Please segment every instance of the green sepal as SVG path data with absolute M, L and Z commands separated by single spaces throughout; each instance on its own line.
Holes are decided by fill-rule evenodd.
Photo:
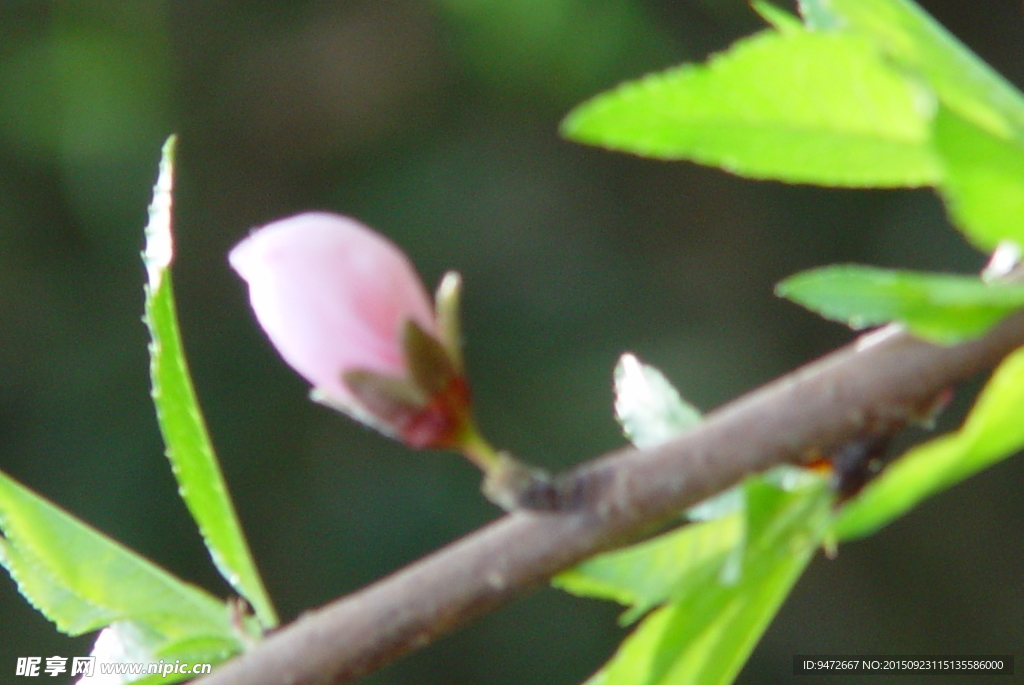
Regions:
M 446 350 L 449 358 L 456 371 L 460 374 L 464 372 L 464 366 L 462 354 L 461 321 L 460 314 L 461 304 L 462 282 L 461 276 L 456 271 L 449 271 L 443 277 L 435 293 L 435 313 L 438 326 L 440 341 Z
M 350 407 L 340 408 L 349 413 L 353 413 L 357 419 L 369 424 L 388 435 L 394 435 L 393 426 L 402 424 L 405 418 L 421 411 L 427 406 L 429 399 L 426 393 L 417 385 L 409 380 L 361 369 L 346 371 L 341 377 L 357 401 L 356 405 L 361 411 L 354 413 Z M 364 416 L 365 411 L 369 413 L 372 418 Z
M 459 376 L 456 367 L 444 345 L 436 338 L 428 333 L 416 322 L 410 319 L 406 322 L 403 332 L 403 346 L 407 364 L 412 381 L 427 397 L 432 397 L 446 390 L 455 378 Z

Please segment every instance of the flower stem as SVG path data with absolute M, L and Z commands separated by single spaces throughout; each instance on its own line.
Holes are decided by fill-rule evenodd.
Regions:
M 464 456 L 477 466 L 486 474 L 501 466 L 501 456 L 482 435 L 476 427 L 472 419 L 468 419 L 458 446 Z
M 552 510 L 558 507 L 558 499 L 554 481 L 548 472 L 524 463 L 508 453 L 495 450 L 483 437 L 470 419 L 466 425 L 459 447 L 465 456 L 484 472 L 484 480 L 481 488 L 484 495 L 495 504 L 510 512 L 520 508 Z

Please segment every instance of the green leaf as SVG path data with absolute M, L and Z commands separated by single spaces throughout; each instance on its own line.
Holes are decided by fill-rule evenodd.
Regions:
M 168 642 L 158 634 L 136 623 L 128 621 L 118 621 L 101 631 L 94 644 L 91 654 L 96 657 L 97 664 L 125 664 L 130 668 L 141 665 L 145 668 L 160 662 L 173 665 L 178 662 L 189 667 L 195 664 L 214 664 L 223 661 L 227 655 L 218 653 L 216 644 L 207 639 L 199 638 Z M 178 682 L 192 677 L 189 673 L 164 673 L 160 671 L 153 674 L 140 673 L 134 674 L 124 673 L 119 676 L 137 685 L 147 685 Z M 94 676 L 99 677 L 98 669 L 94 669 Z
M 819 0 L 797 0 L 798 9 L 806 27 L 811 30 L 818 31 L 828 31 L 842 28 L 844 24 L 843 18 L 832 10 L 830 3 Z
M 563 122 L 562 132 L 574 140 L 661 159 L 684 159 L 716 166 L 747 177 L 836 186 L 917 186 L 933 184 L 940 179 L 940 169 L 930 143 L 930 124 L 934 108 L 929 92 L 892 69 L 869 41 L 857 36 L 835 33 L 766 31 L 741 41 L 703 65 L 686 65 L 621 85 L 575 108 Z
M 203 654 L 219 653 L 221 660 L 241 647 L 232 627 L 227 607 L 209 594 L 176 578 L 100 533 L 0 472 L 0 559 L 28 601 L 64 633 L 77 636 L 123 620 L 151 636 L 151 644 L 164 645 L 200 640 L 208 645 Z
M 766 0 L 752 0 L 751 6 L 758 15 L 774 28 L 781 33 L 799 32 L 803 31 L 803 25 L 799 19 L 788 12 L 778 7 L 774 4 Z
M 147 227 L 144 259 L 148 275 L 146 291 L 145 318 L 151 337 L 150 348 L 152 393 L 169 460 L 179 485 L 179 491 L 198 526 L 216 567 L 233 588 L 250 602 L 264 627 L 276 626 L 277 618 L 249 550 L 214 453 L 192 384 L 179 332 L 169 269 L 173 253 L 171 222 L 173 163 L 175 139 L 172 135 L 164 145 L 159 177 L 156 184 Z
M 627 439 L 639 449 L 654 446 L 680 435 L 701 422 L 701 414 L 694 406 L 683 400 L 672 384 L 654 367 L 643 363 L 634 355 L 627 353 L 621 356 L 614 370 L 615 404 L 615 415 Z M 732 513 L 741 508 L 741 494 L 735 486 L 713 496 L 687 510 L 687 517 L 691 520 L 708 520 Z
M 924 499 L 1013 454 L 1024 448 L 1024 421 L 1021 416 L 1024 405 L 1024 347 L 1005 359 L 994 373 L 962 427 L 956 432 L 941 436 L 914 448 L 887 468 L 856 497 L 844 507 L 834 527 L 835 535 L 841 539 L 857 538 L 869 534 L 903 514 Z
M 993 250 L 1002 240 L 1010 240 L 1024 247 L 1024 147 L 1017 142 L 996 137 L 945 108 L 941 108 L 935 123 L 935 142 L 945 168 L 944 178 L 939 190 L 955 223 L 971 242 L 984 251 Z
M 936 21 L 910 0 L 800 0 L 803 16 L 842 18 L 846 28 L 871 39 L 896 63 L 922 75 L 944 104 L 964 118 L 997 136 L 1024 139 L 1024 98 L 1018 90 L 974 54 Z
M 702 501 L 686 510 L 686 517 L 692 521 L 705 521 L 719 518 L 742 510 L 745 505 L 743 482 Z M 781 464 L 763 472 L 760 476 L 766 482 L 787 491 L 804 486 L 808 478 L 812 478 L 807 469 L 789 464 Z
M 558 575 L 552 581 L 554 586 L 577 595 L 612 600 L 631 608 L 622 618 L 621 622 L 629 623 L 653 608 L 668 601 L 682 584 L 713 583 L 723 574 L 729 555 L 742 543 L 744 523 L 741 510 L 713 520 L 690 524 L 642 543 L 593 557 L 575 568 Z
M 614 370 L 615 413 L 626 437 L 638 448 L 654 446 L 679 435 L 700 422 L 701 414 L 697 409 L 682 399 L 677 391 L 665 377 L 654 367 L 640 362 L 634 355 L 627 353 L 621 356 Z
M 814 269 L 791 276 L 777 285 L 776 293 L 828 318 L 846 323 L 855 330 L 894 321 L 902 323 L 917 336 L 941 344 L 955 344 L 980 335 L 1005 316 L 1024 306 L 1024 286 L 999 283 L 984 283 L 978 277 L 944 274 L 892 270 L 856 265 L 840 265 Z
M 703 685 L 725 685 L 733 680 L 784 599 L 821 542 L 830 521 L 831 492 L 820 478 L 807 479 L 805 486 L 788 493 L 758 477 L 749 479 L 744 487 L 747 503 L 746 539 L 739 577 L 708 579 L 705 573 L 691 573 L 680 579 L 669 604 L 655 611 L 627 638 L 611 661 L 588 681 L 588 685 L 666 685 L 678 683 L 699 683 Z

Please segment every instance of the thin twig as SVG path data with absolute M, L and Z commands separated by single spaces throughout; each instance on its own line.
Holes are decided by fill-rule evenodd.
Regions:
M 781 463 L 801 460 L 811 448 L 827 449 L 843 442 L 872 420 L 905 420 L 942 390 L 991 367 L 1024 342 L 1024 313 L 1013 315 L 978 340 L 955 347 L 939 347 L 918 340 L 893 327 L 874 332 L 709 414 L 704 422 L 681 437 L 650 450 L 622 449 L 583 465 L 571 475 L 575 496 L 568 509 L 558 512 L 517 511 L 355 593 L 305 615 L 199 681 L 199 685 L 320 685 L 344 683 L 381 667 L 513 597 L 545 582 L 553 575 L 598 552 L 623 544 L 691 505 L 740 481 L 743 477 Z

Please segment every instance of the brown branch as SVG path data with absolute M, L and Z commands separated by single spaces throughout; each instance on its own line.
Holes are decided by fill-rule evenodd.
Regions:
M 955 347 L 934 347 L 891 327 L 866 336 L 711 413 L 701 425 L 677 439 L 649 450 L 622 449 L 588 463 L 575 471 L 578 498 L 574 506 L 565 512 L 515 512 L 362 590 L 305 615 L 198 682 L 202 685 L 308 685 L 347 682 L 386 664 L 535 586 L 591 555 L 631 540 L 684 508 L 734 484 L 748 474 L 802 458 L 810 448 L 836 446 L 874 420 L 897 421 L 907 418 L 943 389 L 994 366 L 1013 349 L 1024 344 L 1024 312 L 1001 323 L 981 339 Z

